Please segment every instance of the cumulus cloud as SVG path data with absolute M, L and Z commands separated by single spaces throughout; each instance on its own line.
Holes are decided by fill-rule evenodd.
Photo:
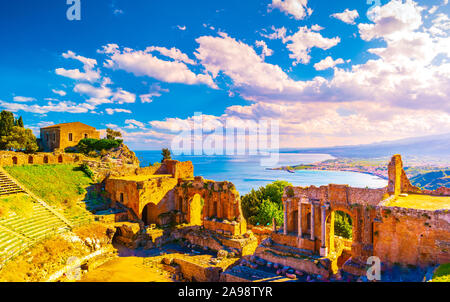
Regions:
M 270 35 L 265 35 L 269 38 L 276 39 L 281 39 L 283 43 L 285 43 L 290 53 L 289 57 L 294 59 L 293 65 L 300 63 L 307 64 L 311 61 L 310 52 L 313 47 L 322 48 L 320 49 L 326 50 L 337 45 L 340 41 L 340 37 L 329 38 L 323 37 L 319 32 L 322 28 L 316 25 L 309 29 L 307 26 L 299 27 L 298 31 L 292 35 L 287 35 L 285 28 L 277 29 Z
M 113 115 L 115 113 L 126 113 L 130 114 L 132 113 L 131 111 L 127 109 L 118 108 L 112 109 L 114 108 L 106 108 L 105 110 L 108 115 Z
M 35 98 L 30 97 L 18 96 L 14 96 L 13 99 L 14 102 L 21 102 L 19 103 L 30 102 L 35 101 Z
M 131 73 L 137 76 L 147 76 L 168 83 L 182 83 L 191 85 L 198 84 L 205 84 L 212 88 L 217 88 L 210 75 L 205 73 L 203 74 L 196 74 L 188 68 L 184 62 L 173 60 L 175 61 L 167 61 L 158 58 L 147 51 L 142 51 L 126 48 L 121 51 L 118 46 L 109 44 L 109 45 L 103 47 L 103 52 L 109 55 L 109 58 L 104 66 L 115 69 L 121 69 Z M 160 49 L 158 50 L 166 52 L 165 50 Z M 181 54 L 175 51 L 179 56 Z
M 256 46 L 262 48 L 262 57 L 265 58 L 267 56 L 271 56 L 273 54 L 273 50 L 269 49 L 267 45 L 263 40 L 258 40 L 260 41 L 256 41 L 255 44 Z
M 52 92 L 61 96 L 65 96 L 66 94 L 67 93 L 63 90 L 52 89 Z
M 336 59 L 338 60 L 333 60 L 332 57 L 328 56 L 326 58 L 315 64 L 314 63 L 314 68 L 317 70 L 323 70 L 334 67 L 335 66 L 339 64 L 343 64 L 344 62 L 344 60 L 340 58 Z
M 56 102 L 49 102 L 45 105 L 31 104 L 9 103 L 8 102 L 0 101 L 0 105 L 6 110 L 14 112 L 22 111 L 40 114 L 45 114 L 49 112 L 57 112 L 80 113 L 87 113 L 90 109 L 87 104 L 78 104 L 71 102 L 63 102 L 65 101 L 54 103 Z
M 178 49 L 174 47 L 173 46 L 170 50 L 164 47 L 160 47 L 152 46 L 146 48 L 145 52 L 149 52 L 148 53 L 156 51 L 160 53 L 162 55 L 173 59 L 176 61 L 178 61 L 193 65 L 197 64 L 196 63 L 196 62 L 189 58 L 186 54 L 183 53 Z
M 272 0 L 272 2 L 269 6 L 269 11 L 275 9 L 279 9 L 282 13 L 283 11 L 286 15 L 290 15 L 297 20 L 301 20 L 308 16 L 312 14 L 312 9 L 308 8 L 307 5 L 308 0 Z
M 199 45 L 196 51 L 195 55 L 208 72 L 209 72 L 215 77 L 222 73 L 230 78 L 233 82 L 234 88 L 245 98 L 252 100 L 258 99 L 260 101 L 276 101 L 280 99 L 284 99 L 299 100 L 299 96 L 303 93 L 304 99 L 309 98 L 305 95 L 312 92 L 326 80 L 320 78 L 316 78 L 311 81 L 294 81 L 277 65 L 266 63 L 255 51 L 251 46 L 230 37 L 226 34 L 222 33 L 219 37 L 207 36 L 203 36 L 196 39 Z
M 71 51 L 62 54 L 62 56 L 67 59 L 74 59 L 79 61 L 83 63 L 83 67 L 84 73 L 78 69 L 73 69 L 57 68 L 55 71 L 56 74 L 76 80 L 81 80 L 90 82 L 94 82 L 100 78 L 100 72 L 94 69 L 97 63 L 96 59 L 92 59 L 77 55 Z
M 424 9 L 411 0 L 406 0 L 406 2 L 399 0 L 393 0 L 382 6 L 376 6 L 369 11 L 368 14 L 369 19 L 374 23 L 370 24 L 366 24 L 362 23 L 358 25 L 361 38 L 367 41 L 377 38 L 394 39 L 402 37 L 406 34 L 419 28 L 422 24 L 421 11 Z
M 350 10 L 347 8 L 341 13 L 335 13 L 331 15 L 331 16 L 344 22 L 348 24 L 355 24 L 355 22 L 354 20 L 359 17 L 358 11 L 356 10 Z

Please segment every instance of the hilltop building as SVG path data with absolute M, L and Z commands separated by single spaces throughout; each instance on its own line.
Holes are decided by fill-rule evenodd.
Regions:
M 58 124 L 46 127 L 40 129 L 40 142 L 45 152 L 52 152 L 56 150 L 63 150 L 68 147 L 76 146 L 81 139 L 89 138 L 100 139 L 100 133 L 94 127 L 84 124 L 80 122 L 73 122 L 71 123 L 66 123 Z

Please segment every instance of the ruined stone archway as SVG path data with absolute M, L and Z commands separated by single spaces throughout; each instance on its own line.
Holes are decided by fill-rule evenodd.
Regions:
M 28 159 L 28 164 L 33 164 L 34 162 L 34 160 L 33 156 L 29 156 Z
M 196 194 L 190 199 L 189 204 L 188 220 L 191 225 L 202 225 L 202 215 L 204 203 L 204 199 L 198 194 Z
M 43 160 L 44 164 L 48 164 L 49 160 L 48 156 L 44 156 Z
M 352 255 L 353 241 L 356 236 L 355 217 L 347 208 L 338 207 L 330 210 L 330 211 L 326 218 L 326 241 L 329 257 L 332 261 L 332 269 L 335 274 Z
M 60 155 L 58 157 L 58 163 L 63 163 L 63 157 L 64 156 Z
M 158 216 L 157 205 L 153 203 L 149 203 L 143 208 L 142 213 L 142 221 L 143 221 L 145 225 L 156 224 L 158 223 Z
M 17 165 L 18 163 L 18 159 L 15 155 L 13 158 L 12 156 L 13 165 Z

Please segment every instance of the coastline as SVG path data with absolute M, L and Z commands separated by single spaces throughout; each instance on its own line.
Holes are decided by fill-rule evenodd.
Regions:
M 382 174 L 368 171 L 359 169 L 355 169 L 335 168 L 334 169 L 330 168 L 320 168 L 317 166 L 313 166 L 310 168 L 298 168 L 286 167 L 270 168 L 266 168 L 266 170 L 280 170 L 292 173 L 294 173 L 290 171 L 310 170 L 315 171 L 331 171 L 346 172 L 350 172 L 366 174 L 373 176 L 375 176 L 388 181 L 388 177 Z

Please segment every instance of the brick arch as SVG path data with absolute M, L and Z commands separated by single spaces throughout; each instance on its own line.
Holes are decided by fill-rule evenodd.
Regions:
M 63 163 L 63 156 L 61 155 L 59 155 L 57 161 L 58 159 L 58 163 Z
M 33 164 L 34 162 L 34 157 L 30 155 L 29 157 L 28 155 L 28 164 Z
M 18 160 L 17 156 L 13 156 L 12 159 L 12 161 L 13 165 L 17 165 L 18 164 Z

